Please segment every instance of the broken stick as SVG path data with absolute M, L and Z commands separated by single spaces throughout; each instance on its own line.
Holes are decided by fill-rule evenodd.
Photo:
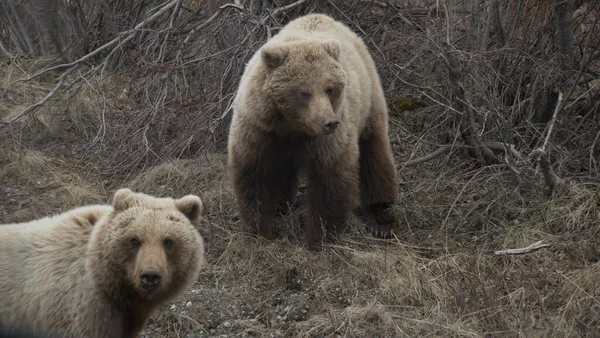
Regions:
M 513 255 L 529 253 L 537 250 L 541 248 L 548 247 L 551 245 L 549 244 L 543 244 L 543 240 L 540 240 L 526 247 L 522 248 L 510 249 L 495 251 L 494 253 L 497 255 Z

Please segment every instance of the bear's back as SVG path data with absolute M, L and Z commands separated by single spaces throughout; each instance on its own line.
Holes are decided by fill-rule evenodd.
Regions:
M 334 39 L 343 42 L 350 42 L 354 48 L 360 49 L 364 48 L 362 39 L 347 26 L 324 14 L 314 13 L 297 18 L 291 21 L 277 34 L 268 42 L 286 41 L 306 38 L 325 39 Z
M 81 297 L 81 290 L 84 286 L 85 272 L 85 263 L 88 240 L 94 225 L 113 209 L 109 206 L 86 206 L 57 215 L 28 222 L 5 225 L 0 225 L 0 293 L 2 297 L 2 305 L 0 309 L 0 320 L 10 323 L 25 323 L 30 317 L 48 324 L 52 327 L 60 327 L 68 321 L 67 315 L 76 297 Z

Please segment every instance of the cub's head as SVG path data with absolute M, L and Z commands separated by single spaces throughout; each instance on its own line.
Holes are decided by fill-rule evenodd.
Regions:
M 288 126 L 295 128 L 297 132 L 304 133 L 311 136 L 332 134 L 341 122 L 340 108 L 346 81 L 346 75 L 339 63 L 340 51 L 340 43 L 334 40 L 312 40 L 308 41 L 298 40 L 289 42 L 268 44 L 262 47 L 260 51 L 261 60 L 265 76 L 265 85 L 264 89 Z
M 196 227 L 203 210 L 202 200 L 198 196 L 188 195 L 178 199 L 153 197 L 124 188 L 117 191 L 112 200 L 113 211 L 105 221 L 96 224 L 90 239 L 87 267 L 92 274 L 95 283 L 107 297 L 113 299 L 132 298 L 144 302 L 161 302 L 174 296 L 185 289 L 197 278 L 199 270 L 204 263 L 204 242 Z

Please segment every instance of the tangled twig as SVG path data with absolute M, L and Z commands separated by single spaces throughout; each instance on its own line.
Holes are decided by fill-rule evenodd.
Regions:
M 43 99 L 36 103 L 24 109 L 23 111 L 12 118 L 6 121 L 0 121 L 0 131 L 12 124 L 16 122 L 34 114 L 38 108 L 45 104 L 49 99 L 53 97 L 58 90 L 63 84 L 67 76 L 73 72 L 79 65 L 74 65 L 62 74 L 58 79 L 57 83 L 53 88 Z
M 189 32 L 184 40 L 179 47 L 177 53 L 177 59 L 180 59 L 180 55 L 183 48 L 188 42 L 195 33 L 208 25 L 225 12 L 228 8 L 234 8 L 240 11 L 244 11 L 246 9 L 242 6 L 237 4 L 233 4 L 229 3 L 231 4 L 226 4 L 218 8 L 218 9 L 210 18 L 196 26 Z

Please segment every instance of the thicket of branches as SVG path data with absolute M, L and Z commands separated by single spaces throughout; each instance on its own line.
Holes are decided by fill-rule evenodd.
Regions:
M 401 5 L 398 1 L 286 0 L 205 1 L 191 0 L 98 1 L 92 0 L 9 0 L 0 3 L 0 52 L 4 62 L 21 64 L 44 57 L 47 61 L 3 90 L 8 92 L 19 83 L 37 81 L 50 75 L 55 85 L 31 105 L 4 118 L 0 125 L 0 132 L 52 104 L 57 97 L 77 97 L 88 87 L 93 89 L 95 108 L 80 105 L 68 108 L 92 122 L 85 127 L 83 153 L 95 153 L 107 161 L 101 165 L 105 173 L 114 174 L 165 158 L 192 157 L 205 150 L 223 150 L 230 116 L 230 104 L 245 63 L 254 51 L 290 19 L 312 12 L 328 13 L 348 24 L 363 37 L 371 50 L 380 71 L 393 116 L 401 116 L 407 110 L 419 109 L 421 113 L 401 127 L 406 133 L 397 141 L 426 151 L 404 160 L 399 166 L 417 165 L 442 154 L 464 152 L 484 164 L 505 166 L 524 179 L 523 171 L 536 170 L 538 162 L 551 192 L 562 175 L 597 177 L 599 172 L 600 104 L 600 5 L 594 0 L 563 1 L 523 0 L 506 2 L 497 0 L 415 1 Z

